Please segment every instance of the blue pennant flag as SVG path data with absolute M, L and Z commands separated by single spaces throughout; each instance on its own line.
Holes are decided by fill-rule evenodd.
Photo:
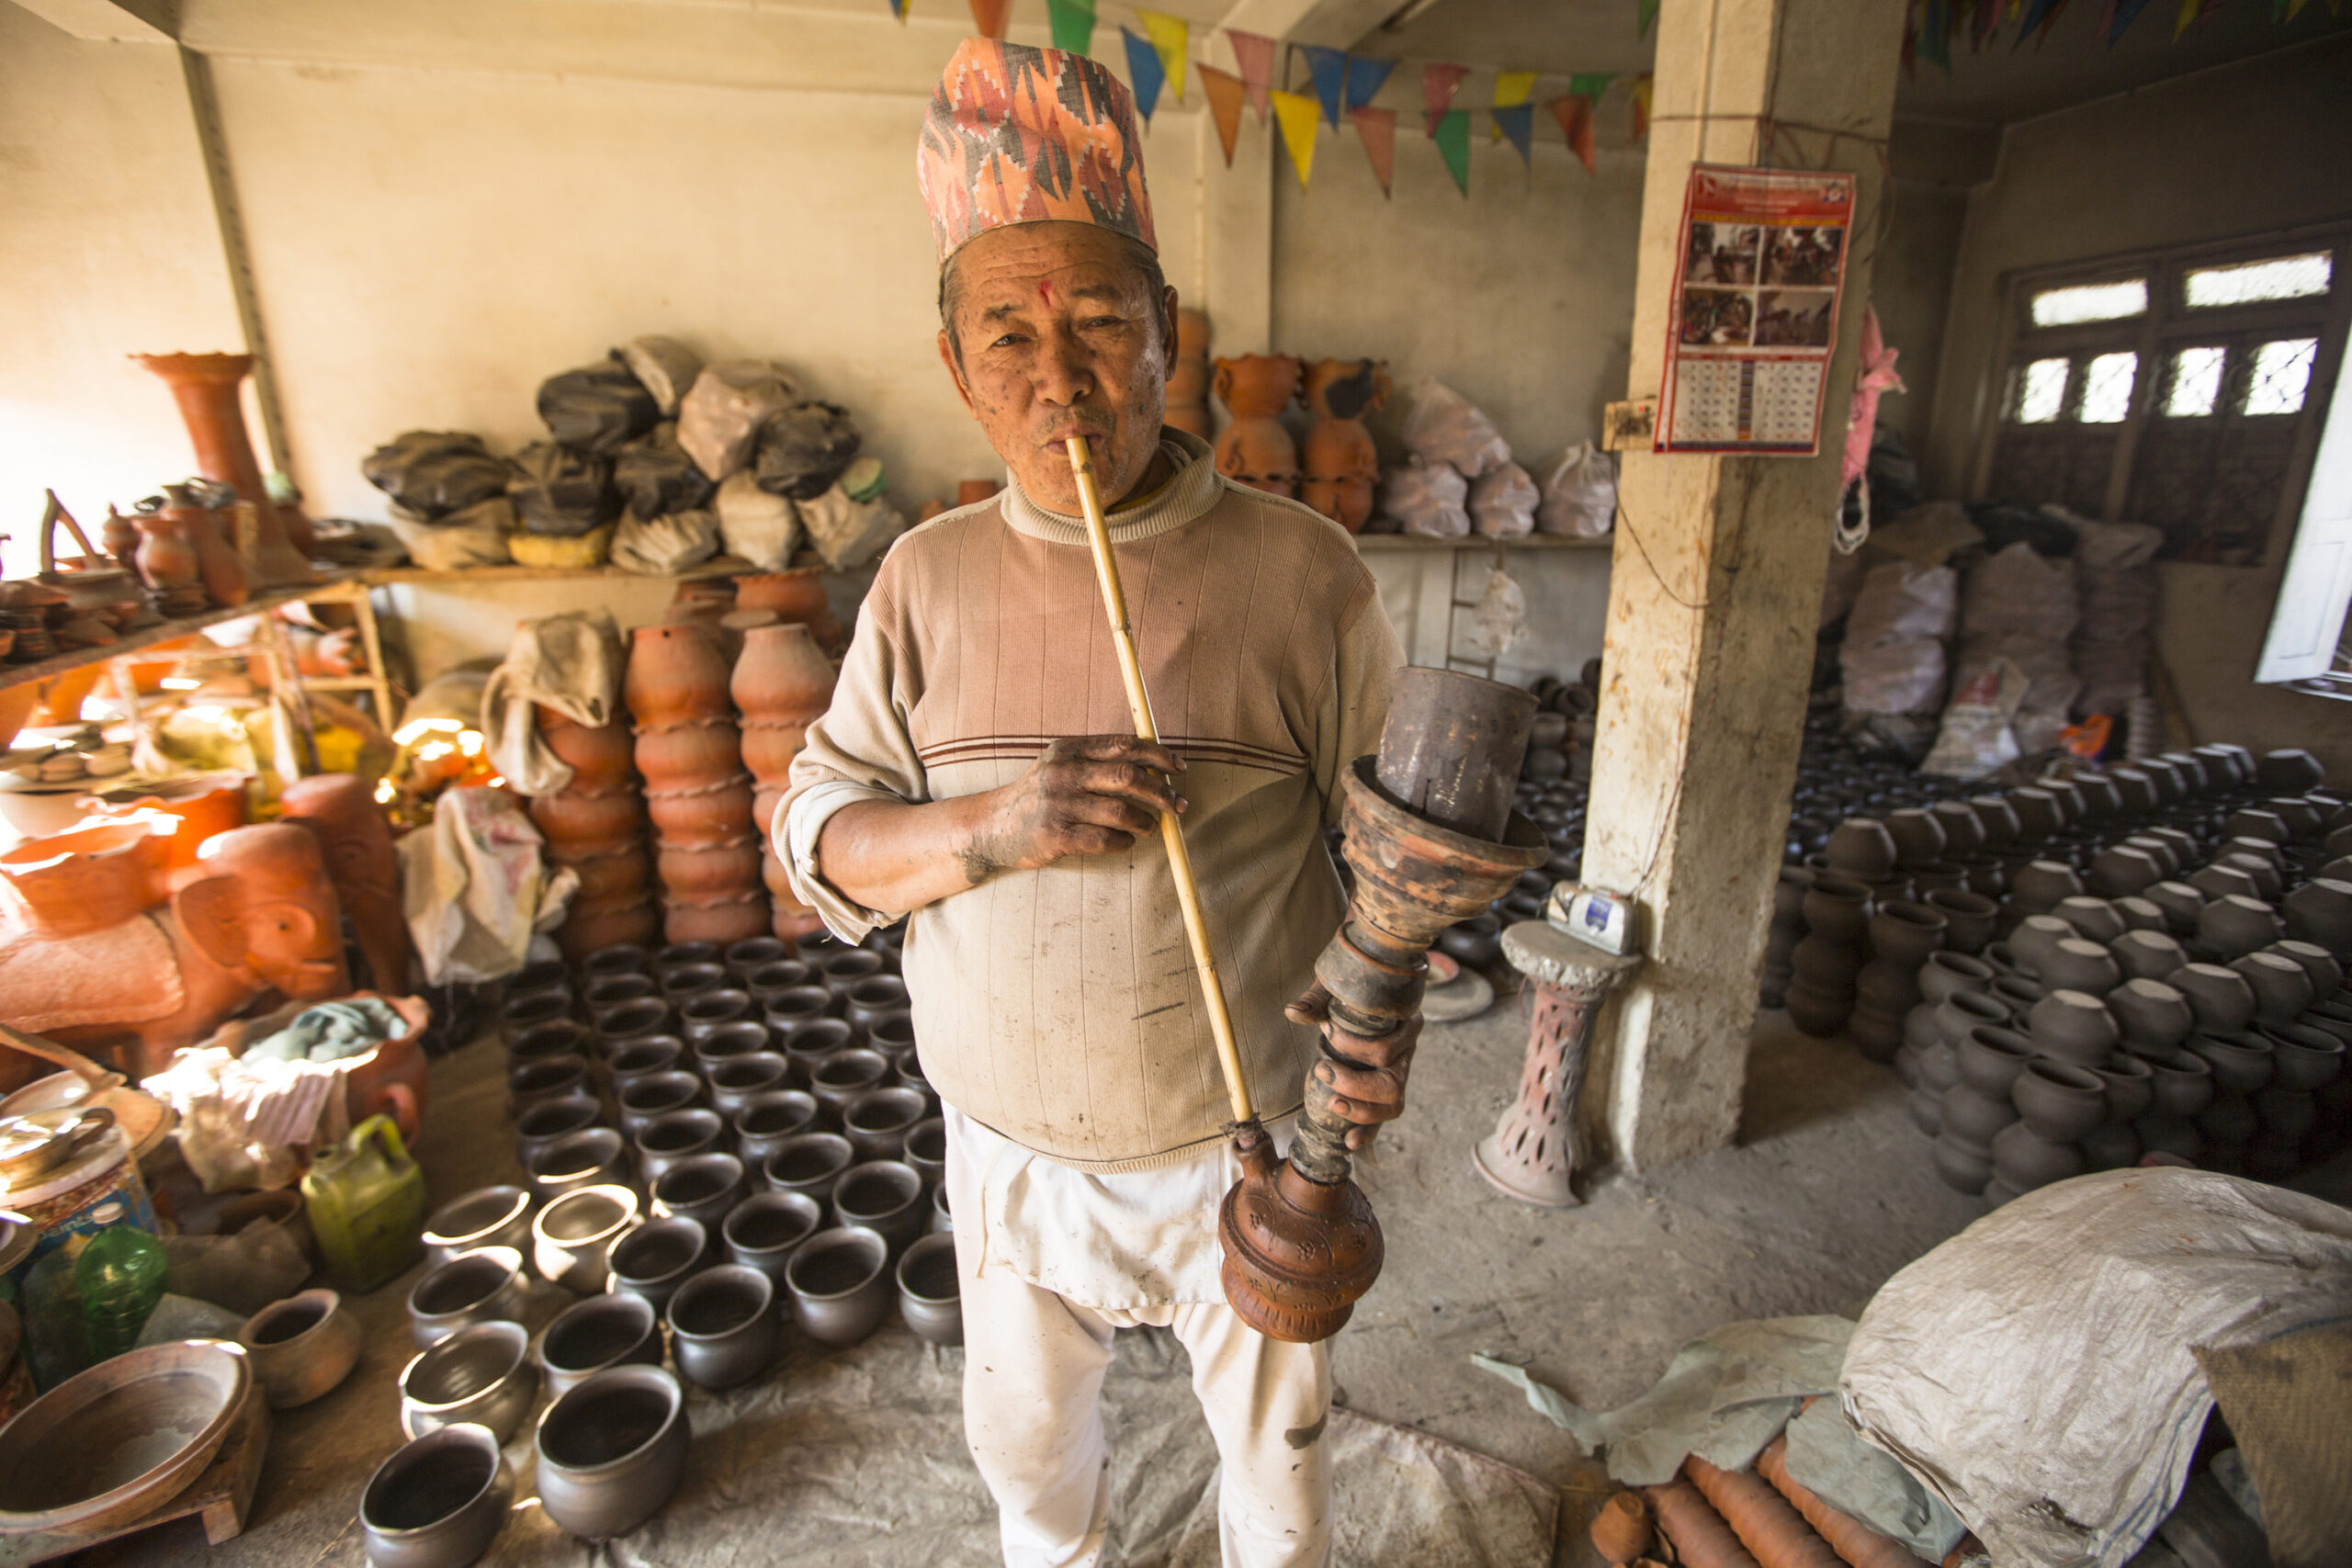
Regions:
M 1134 96 L 1137 109 L 1148 124 L 1155 109 L 1165 77 L 1164 68 L 1158 53 L 1150 40 L 1122 26 Z
M 1396 64 L 1394 59 L 1351 56 L 1346 61 L 1345 89 L 1346 107 L 1351 110 L 1369 105 L 1381 88 Z
M 1306 56 L 1315 89 L 1329 123 L 1336 129 L 1340 125 L 1349 66 L 1347 54 L 1340 50 L 1322 46 L 1300 45 L 1300 49 Z
M 2145 6 L 2147 0 L 2116 0 L 2110 6 L 2110 21 L 2106 40 L 2109 47 L 2112 48 L 2134 22 Z
M 1494 123 L 1520 152 L 1523 161 L 1532 170 L 1532 133 L 1533 107 L 1531 103 L 1491 109 Z

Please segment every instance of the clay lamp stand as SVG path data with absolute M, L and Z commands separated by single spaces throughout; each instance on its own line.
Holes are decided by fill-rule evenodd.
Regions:
M 263 587 L 299 582 L 313 577 L 307 558 L 315 542 L 310 522 L 296 505 L 271 502 L 243 419 L 240 387 L 254 365 L 252 355 L 226 354 L 131 355 L 132 359 L 167 383 L 190 436 L 199 474 L 234 488 L 238 498 L 254 508 L 254 532 L 247 559 L 255 583 Z
M 1507 1197 L 1544 1208 L 1569 1208 L 1580 1203 L 1570 1184 L 1577 1160 L 1575 1114 L 1587 1072 L 1592 1028 L 1606 998 L 1633 976 L 1644 961 L 1638 954 L 1610 954 L 1542 919 L 1513 924 L 1501 936 L 1504 956 L 1534 987 L 1533 1009 L 1520 1090 L 1491 1134 L 1474 1146 L 1473 1162 L 1481 1175 Z

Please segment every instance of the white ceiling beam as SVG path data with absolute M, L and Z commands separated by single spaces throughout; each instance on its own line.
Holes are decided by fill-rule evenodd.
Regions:
M 1358 43 L 1408 5 L 1409 0 L 1238 0 L 1216 26 L 1259 33 L 1290 42 L 1347 48 Z M 1440 0 L 1428 0 L 1422 10 Z
M 177 17 L 175 5 L 139 4 L 136 8 L 109 0 L 16 0 L 23 8 L 75 38 L 94 41 L 127 41 L 168 43 L 174 41 Z

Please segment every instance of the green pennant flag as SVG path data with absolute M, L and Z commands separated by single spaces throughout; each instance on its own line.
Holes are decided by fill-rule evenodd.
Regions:
M 1432 136 L 1447 167 L 1463 194 L 1466 198 L 1469 150 L 1470 113 L 1464 109 L 1452 109 L 1438 119 Z
M 1637 0 L 1638 13 L 1637 38 L 1646 37 L 1654 26 L 1658 14 L 1660 0 Z
M 1597 104 L 1616 78 L 1613 73 L 1587 73 L 1571 74 L 1569 91 L 1573 95 L 1583 96 Z
M 1053 49 L 1080 54 L 1091 54 L 1091 38 L 1097 23 L 1095 0 L 1046 0 Z

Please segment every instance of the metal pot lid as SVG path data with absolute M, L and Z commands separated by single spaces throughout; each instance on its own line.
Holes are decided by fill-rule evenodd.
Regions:
M 113 1112 L 101 1107 L 77 1106 L 47 1111 L 0 1121 L 0 1179 L 12 1187 L 36 1181 L 71 1158 L 74 1154 L 115 1125 Z

